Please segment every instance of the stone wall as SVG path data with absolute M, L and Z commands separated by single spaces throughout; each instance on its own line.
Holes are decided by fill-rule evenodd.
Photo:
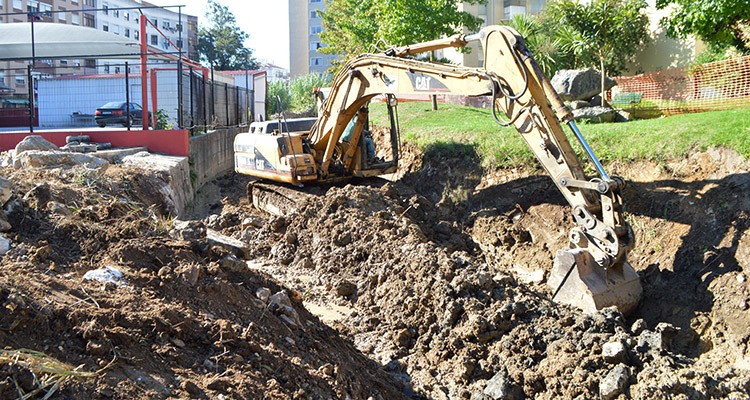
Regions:
M 247 128 L 238 127 L 234 128 L 218 129 L 205 134 L 198 135 L 190 138 L 190 167 L 192 175 L 192 182 L 195 191 L 199 190 L 203 185 L 219 176 L 232 172 L 234 168 L 233 145 L 234 138 L 239 132 L 244 132 Z

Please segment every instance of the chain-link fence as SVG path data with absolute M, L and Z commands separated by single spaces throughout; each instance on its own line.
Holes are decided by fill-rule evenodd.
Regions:
M 664 115 L 750 107 L 750 56 L 746 56 L 712 63 L 666 70 L 645 74 L 615 78 L 617 85 L 612 89 L 610 99 L 613 106 L 627 110 L 639 117 L 653 117 Z
M 211 73 L 203 69 L 182 68 L 181 75 L 177 63 L 157 62 L 149 63 L 146 84 L 147 103 L 142 100 L 143 89 L 140 64 L 118 61 L 94 68 L 88 68 L 78 65 L 68 66 L 52 61 L 52 66 L 39 63 L 34 67 L 2 68 L 4 80 L 0 86 L 0 128 L 17 128 L 40 129 L 103 126 L 96 118 L 97 109 L 110 102 L 134 103 L 138 108 L 145 107 L 151 114 L 151 126 L 162 129 L 181 128 L 197 133 L 215 128 L 247 125 L 254 114 L 254 90 L 232 84 L 235 78 L 228 76 L 211 78 Z M 108 126 L 122 125 L 129 128 L 127 116 L 122 116 L 122 122 L 104 122 Z

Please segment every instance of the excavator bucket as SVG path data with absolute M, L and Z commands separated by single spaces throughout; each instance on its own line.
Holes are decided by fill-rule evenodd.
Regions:
M 605 307 L 615 306 L 625 315 L 631 313 L 637 306 L 642 293 L 642 288 L 638 274 L 630 264 L 626 261 L 619 262 L 609 268 L 605 269 L 598 265 L 592 256 L 587 250 L 579 248 L 568 250 L 559 250 L 556 255 L 552 272 L 547 282 L 550 287 L 555 290 L 554 301 L 575 306 L 589 313 L 593 313 Z

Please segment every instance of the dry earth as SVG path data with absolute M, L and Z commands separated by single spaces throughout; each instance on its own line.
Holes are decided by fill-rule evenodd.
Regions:
M 626 318 L 611 309 L 592 316 L 551 302 L 544 280 L 555 250 L 564 247 L 573 218 L 551 181 L 533 167 L 484 173 L 475 159 L 424 156 L 408 145 L 404 168 L 397 181 L 375 180 L 316 190 L 318 194 L 300 203 L 298 212 L 274 218 L 250 207 L 245 198 L 246 178 L 232 174 L 205 187 L 191 214 L 197 222 L 176 228 L 149 188 L 158 177 L 114 166 L 98 174 L 77 169 L 0 171 L 12 184 L 13 196 L 5 206 L 12 228 L 6 235 L 13 243 L 0 268 L 0 340 L 7 352 L 23 348 L 39 351 L 91 375 L 67 378 L 51 398 L 338 398 L 342 399 L 447 398 L 495 399 L 506 398 L 747 398 L 750 394 L 750 303 L 746 270 L 750 268 L 750 163 L 730 150 L 712 150 L 668 163 L 615 164 L 608 167 L 631 182 L 623 195 L 638 240 L 630 259 L 642 277 L 645 295 L 636 313 Z M 0 398 L 12 398 L 41 386 L 44 374 L 31 366 L 0 357 Z M 244 241 L 249 248 L 237 254 L 205 239 L 205 226 Z M 83 280 L 85 272 L 111 265 L 125 274 L 120 284 Z

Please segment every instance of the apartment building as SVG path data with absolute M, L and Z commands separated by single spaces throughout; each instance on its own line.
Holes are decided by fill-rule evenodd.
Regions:
M 137 40 L 139 35 L 138 10 L 117 10 L 117 8 L 138 7 L 153 7 L 154 5 L 141 0 L 0 0 L 0 23 L 10 23 L 29 22 L 33 15 L 35 24 L 46 23 L 68 24 L 92 28 L 132 38 Z M 175 45 L 182 45 L 184 50 L 191 58 L 196 59 L 197 31 L 198 17 L 182 14 L 181 19 L 185 27 L 180 35 L 180 16 L 177 9 L 144 8 L 143 13 L 157 25 L 160 31 Z M 114 73 L 121 72 L 123 60 L 85 59 L 46 59 L 40 58 L 35 61 L 33 76 L 37 77 L 97 73 Z M 4 93 L 23 93 L 28 90 L 26 67 L 29 63 L 28 60 L 0 62 L 0 87 Z M 147 29 L 148 43 L 157 48 L 164 49 L 168 47 L 168 41 L 150 24 Z M 137 62 L 133 62 L 132 72 L 138 72 Z
M 318 35 L 323 31 L 322 20 L 318 12 L 325 8 L 325 2 L 321 0 L 289 0 L 290 57 L 290 74 L 291 78 L 312 73 L 325 73 L 330 67 L 332 62 L 338 56 L 322 54 L 317 50 L 325 46 Z
M 142 11 L 153 24 L 147 24 L 146 32 L 147 36 L 147 43 L 153 48 L 166 52 L 177 52 L 177 47 L 181 47 L 183 52 L 192 59 L 197 60 L 197 17 L 179 13 L 179 8 L 171 7 L 169 8 L 143 8 Z M 140 14 L 139 10 L 130 8 L 143 6 L 148 7 L 154 7 L 153 4 L 140 0 L 87 0 L 91 1 L 99 1 L 95 24 L 96 29 L 139 40 L 140 40 L 139 19 Z M 99 60 L 98 69 L 100 73 L 119 73 L 123 67 L 122 60 Z M 139 67 L 135 64 L 130 70 L 138 73 Z

